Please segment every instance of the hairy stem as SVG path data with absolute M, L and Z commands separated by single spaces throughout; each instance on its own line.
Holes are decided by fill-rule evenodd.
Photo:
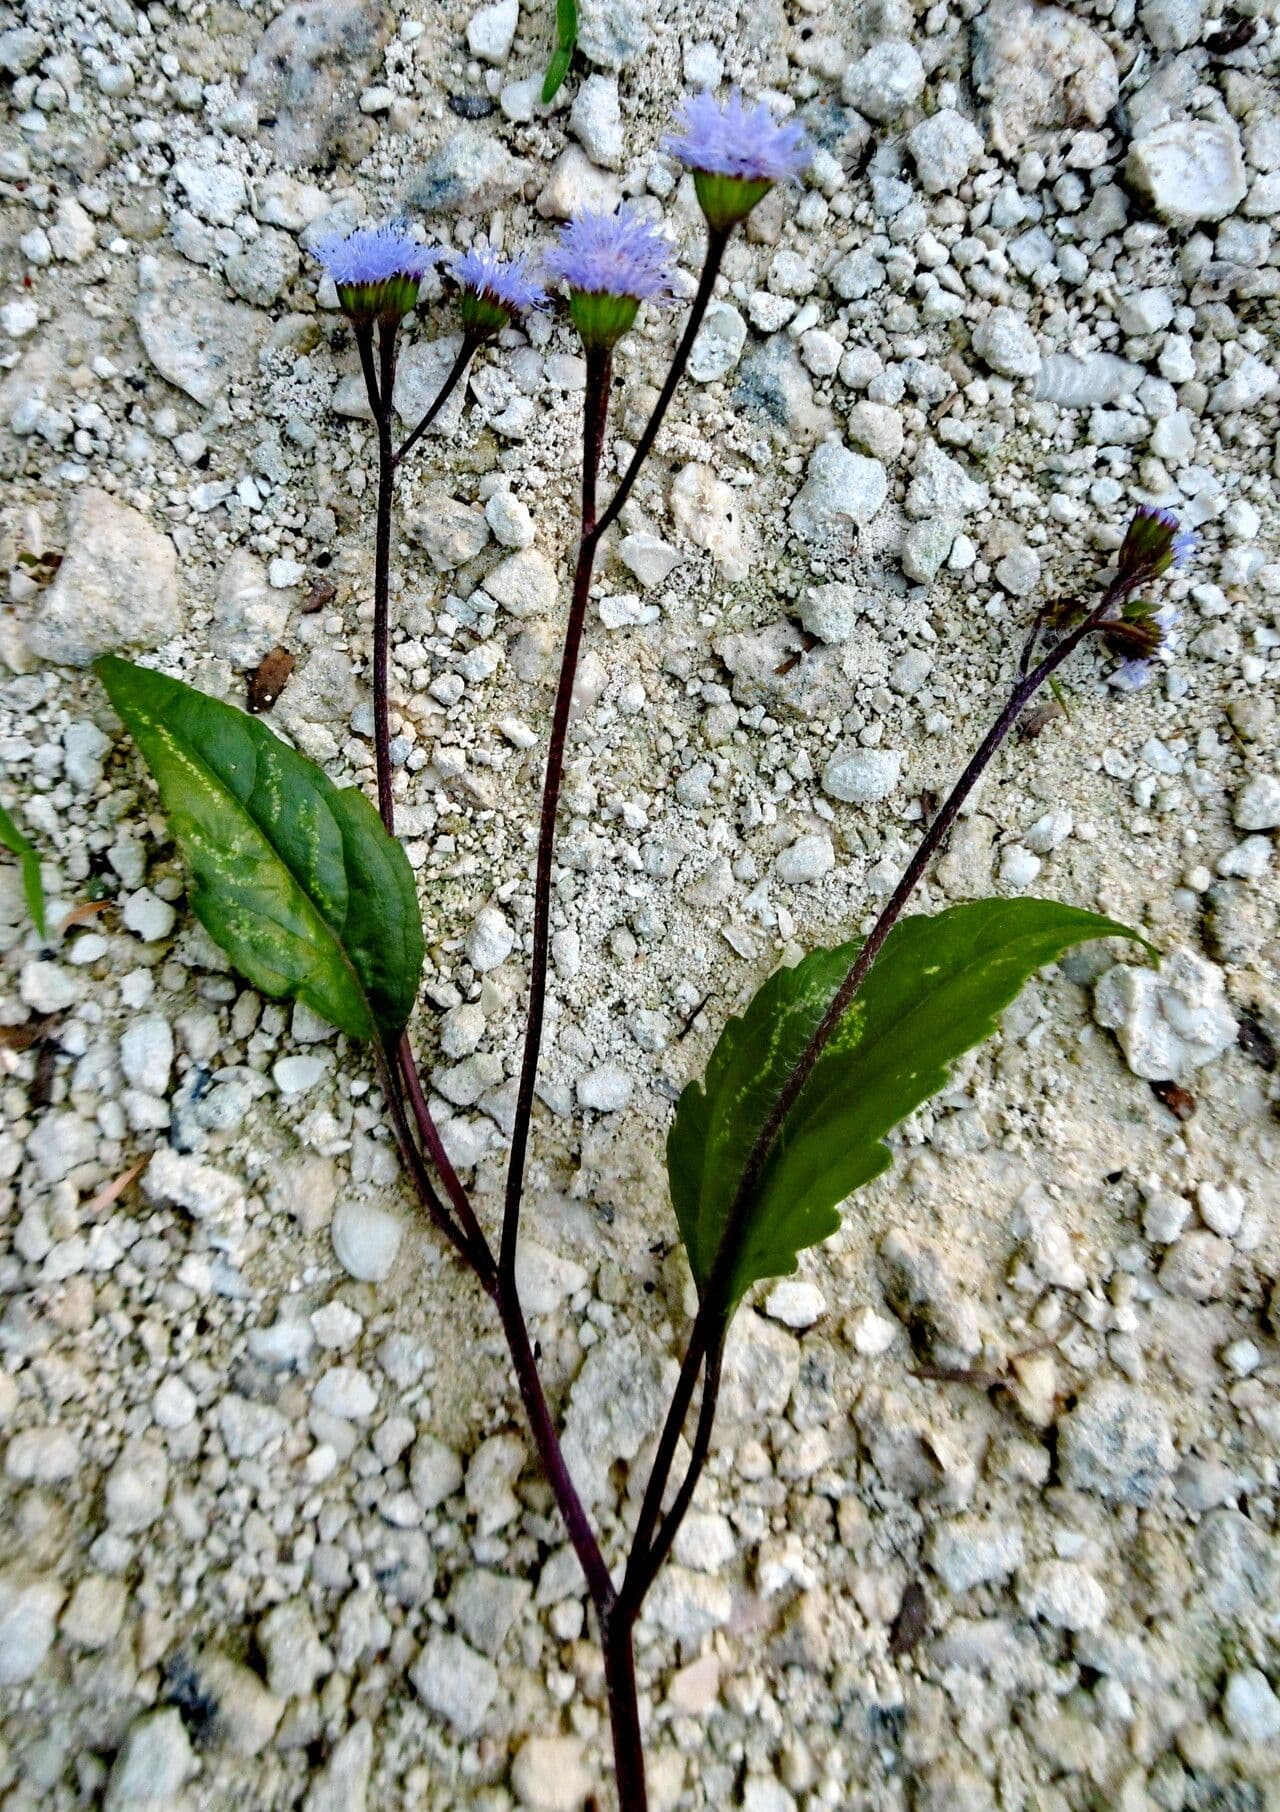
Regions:
M 633 1620 L 614 1615 L 608 1619 L 602 1637 L 606 1685 L 611 1727 L 619 1812 L 647 1812 L 648 1805 L 644 1756 L 635 1673 L 632 1633 Z
M 526 1030 L 506 1184 L 500 1266 L 504 1278 L 513 1276 L 526 1159 L 544 1020 L 550 912 L 550 893 L 565 742 L 595 556 L 602 536 L 617 518 L 654 443 L 682 374 L 715 286 L 728 235 L 710 230 L 704 264 L 690 313 L 658 399 L 611 501 L 597 519 L 596 485 L 608 400 L 609 355 L 589 352 L 584 421 L 584 450 L 581 533 L 544 780 L 535 880 L 534 929 Z
M 462 343 L 443 385 L 426 412 L 392 457 L 392 467 L 398 467 L 430 427 L 464 375 L 481 341 L 476 335 L 464 334 Z
M 499 1280 L 498 1266 L 477 1219 L 468 1194 L 447 1155 L 429 1108 L 407 1032 L 391 1054 L 379 1055 L 389 1109 L 401 1154 L 419 1199 L 431 1219 L 474 1272 L 499 1313 L 521 1397 L 540 1460 L 582 1568 L 602 1630 L 616 1595 L 596 1536 L 565 1462 L 513 1279 Z M 394 835 L 394 810 L 390 787 L 387 669 L 389 630 L 390 528 L 396 464 L 437 413 L 461 375 L 475 347 L 466 341 L 440 394 L 398 455 L 391 450 L 391 407 L 395 370 L 395 329 L 384 325 L 380 331 L 376 366 L 371 325 L 357 323 L 355 332 L 378 433 L 379 467 L 377 532 L 375 550 L 374 706 L 380 816 Z M 409 1112 L 428 1158 L 443 1183 L 454 1213 L 443 1204 L 414 1136 Z
M 1020 672 L 1000 713 L 921 839 L 919 846 L 828 1006 L 826 1013 L 782 1087 L 748 1157 L 726 1221 L 727 1230 L 703 1292 L 648 1483 L 631 1564 L 620 1595 L 620 1605 L 635 1614 L 657 1570 L 649 1569 L 639 1536 L 643 1532 L 647 1551 L 663 1500 L 679 1438 L 688 1415 L 699 1374 L 723 1341 L 730 1287 L 745 1235 L 746 1212 L 784 1123 L 819 1058 L 867 976 L 882 946 L 950 831 L 964 803 L 1035 693 L 1047 683 L 1087 636 L 1098 630 L 1127 587 L 1119 579 L 1108 588 L 1096 608 L 1063 638 L 1029 672 Z M 699 1428 L 705 1420 L 708 1439 L 716 1391 L 708 1365 Z M 689 1483 L 689 1473 L 656 1544 L 662 1546 L 671 1523 Z
M 553 715 L 543 788 L 535 877 L 533 938 L 526 1029 L 508 1166 L 499 1272 L 505 1283 L 513 1280 L 524 1172 L 545 1013 L 553 857 L 567 733 L 596 549 L 596 484 L 608 404 L 612 360 L 606 351 L 588 353 L 584 417 L 584 447 L 582 481 L 582 527 Z
M 658 399 L 617 488 L 599 520 L 596 537 L 603 536 L 619 515 L 651 450 L 684 371 L 714 289 L 729 236 L 727 232 L 709 228 L 706 252 L 697 290 L 679 343 Z

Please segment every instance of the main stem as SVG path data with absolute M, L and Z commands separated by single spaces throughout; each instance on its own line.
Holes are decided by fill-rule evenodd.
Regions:
M 1096 608 L 1029 671 L 1021 672 L 1004 706 L 922 838 L 921 842 L 777 1097 L 749 1155 L 726 1220 L 727 1231 L 703 1291 L 646 1490 L 637 1536 L 619 1599 L 618 1616 L 634 1616 L 685 1515 L 708 1451 L 718 1385 L 718 1360 L 726 1326 L 725 1310 L 746 1231 L 746 1212 L 785 1120 L 923 875 L 949 833 L 972 790 L 1033 697 L 1090 634 L 1098 630 L 1128 587 L 1119 579 L 1108 588 Z M 671 1509 L 655 1540 L 654 1535 L 674 1458 L 700 1373 L 704 1373 L 703 1398 L 691 1461 Z
M 580 539 L 552 722 L 543 788 L 535 879 L 533 936 L 527 1021 L 508 1169 L 499 1267 L 502 1279 L 513 1286 L 520 1204 L 545 1011 L 550 919 L 550 902 L 556 826 L 563 775 L 565 745 L 598 538 L 596 523 L 596 486 L 609 398 L 611 355 L 607 350 L 588 351 L 584 417 L 584 440 Z
M 528 1011 L 505 1194 L 500 1269 L 504 1278 L 513 1277 L 524 1176 L 545 1013 L 552 872 L 565 742 L 590 587 L 599 543 L 622 509 L 655 440 L 685 368 L 715 286 L 729 234 L 709 228 L 704 266 L 686 324 L 656 403 L 611 501 L 596 519 L 596 483 L 608 403 L 609 354 L 598 350 L 587 354 L 581 532 L 544 779 L 535 879 L 534 924 Z
M 585 1576 L 602 1630 L 616 1596 L 588 1514 L 567 1468 L 537 1368 L 532 1344 L 514 1284 L 500 1283 L 496 1261 L 476 1217 L 467 1192 L 448 1157 L 428 1106 L 407 1032 L 383 1064 L 384 1083 L 396 1137 L 416 1193 L 430 1217 L 472 1269 L 498 1311 L 535 1445 Z M 377 432 L 379 459 L 377 532 L 375 546 L 374 721 L 380 815 L 389 833 L 394 834 L 394 803 L 391 790 L 387 683 L 391 522 L 395 467 L 433 419 L 460 378 L 477 342 L 466 340 L 441 392 L 398 454 L 392 452 L 391 429 L 395 363 L 395 328 L 380 326 L 376 362 L 372 324 L 357 324 L 356 337 Z M 444 1185 L 453 1210 L 452 1216 L 441 1200 L 409 1126 L 409 1112 L 428 1157 Z

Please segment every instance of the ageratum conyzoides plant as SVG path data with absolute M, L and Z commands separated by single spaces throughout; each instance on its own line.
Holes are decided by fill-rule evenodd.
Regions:
M 646 1805 L 642 1720 L 633 1659 L 633 1629 L 696 1491 L 711 1441 L 725 1342 L 736 1308 L 759 1282 L 794 1272 L 799 1254 L 836 1230 L 843 1202 L 891 1164 L 888 1134 L 946 1082 L 952 1064 L 987 1036 L 1029 976 L 1084 940 L 1139 935 L 1084 908 L 1042 899 L 979 899 L 927 917 L 907 913 L 914 893 L 969 797 L 1034 698 L 1087 641 L 1121 656 L 1120 685 L 1140 684 L 1172 623 L 1150 590 L 1190 549 L 1173 516 L 1143 504 L 1087 603 L 1043 609 L 1029 626 L 1003 702 L 872 925 L 775 972 L 724 1026 L 702 1076 L 689 1080 L 671 1119 L 666 1154 L 671 1206 L 698 1294 L 673 1395 L 644 1489 L 629 1510 L 625 1551 L 607 1551 L 565 1458 L 516 1285 L 524 1188 L 543 1035 L 559 806 L 573 696 L 600 543 L 630 496 L 678 388 L 732 237 L 766 193 L 803 175 L 812 153 L 802 127 L 734 94 L 722 103 L 704 93 L 688 100 L 668 149 L 690 172 L 706 225 L 702 267 L 659 396 L 607 499 L 600 494 L 615 349 L 643 308 L 673 306 L 673 248 L 653 218 L 632 206 L 573 219 L 542 257 L 507 258 L 481 245 L 461 255 L 421 244 L 402 223 L 360 231 L 317 247 L 358 348 L 377 444 L 371 671 L 377 808 L 358 786 L 339 786 L 260 722 L 157 671 L 107 656 L 96 670 L 149 767 L 191 876 L 190 907 L 241 974 L 266 995 L 298 999 L 367 1049 L 380 1071 L 386 1110 L 416 1199 L 499 1316 L 536 1451 L 584 1575 L 602 1653 L 620 1807 L 638 1812 Z M 417 1045 L 431 1033 L 415 1016 L 425 958 L 413 872 L 395 833 L 396 799 L 414 783 L 394 768 L 389 715 L 390 581 L 397 477 L 470 367 L 529 311 L 549 308 L 558 290 L 584 350 L 580 516 L 558 682 L 547 733 L 531 912 L 524 1032 L 503 1200 L 480 1201 L 448 1156 L 419 1067 Z M 462 342 L 436 399 L 399 445 L 392 409 L 398 351 L 427 273 L 438 266 L 452 294 Z

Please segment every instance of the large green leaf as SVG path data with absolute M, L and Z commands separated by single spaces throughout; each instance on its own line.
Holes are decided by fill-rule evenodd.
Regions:
M 407 1021 L 420 981 L 424 947 L 413 876 L 402 846 L 383 829 L 376 810 L 358 788 L 336 789 L 317 766 L 287 746 L 260 721 L 164 675 L 108 655 L 94 664 L 117 712 L 134 737 L 156 780 L 173 834 L 193 872 L 191 903 L 198 918 L 240 972 L 266 995 L 295 997 L 354 1038 L 395 1037 Z
M 44 892 L 38 853 L 7 810 L 0 804 L 0 844 L 19 859 L 27 908 L 41 940 L 47 939 Z
M 839 1224 L 838 1204 L 890 1164 L 885 1134 L 946 1083 L 950 1067 L 964 1052 L 993 1032 L 999 1015 L 1033 972 L 1082 941 L 1109 936 L 1137 938 L 1139 934 L 1106 918 L 1048 901 L 989 899 L 898 922 L 785 1121 L 746 1212 L 724 1306 L 729 1311 L 755 1281 L 794 1272 L 798 1252 L 829 1237 Z M 758 991 L 742 1017 L 729 1020 L 709 1060 L 705 1083 L 691 1082 L 681 1095 L 666 1154 L 675 1213 L 700 1293 L 708 1284 L 746 1162 L 773 1105 L 858 952 L 857 941 L 806 956 L 795 968 L 777 970 Z

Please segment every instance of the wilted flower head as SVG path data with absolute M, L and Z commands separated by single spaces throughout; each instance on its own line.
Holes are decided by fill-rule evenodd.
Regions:
M 810 164 L 814 151 L 801 124 L 796 120 L 777 121 L 763 101 L 747 105 L 735 87 L 722 105 L 707 91 L 684 99 L 677 123 L 679 131 L 665 140 L 663 148 L 694 172 L 696 192 L 711 227 L 724 232 L 743 219 L 775 183 L 799 176 Z
M 570 291 L 570 311 L 586 346 L 609 348 L 633 324 L 640 301 L 666 301 L 672 293 L 671 244 L 651 222 L 626 204 L 615 213 L 587 211 L 567 223 L 546 260 L 549 275 L 564 282 Z
M 522 255 L 507 260 L 488 248 L 472 249 L 451 258 L 448 272 L 460 288 L 459 309 L 464 329 L 472 335 L 485 338 L 507 326 L 519 311 L 543 309 L 547 303 L 546 291 L 536 279 L 533 264 Z
M 1155 610 L 1141 604 L 1114 625 L 1109 626 L 1107 641 L 1114 651 L 1126 655 L 1120 665 L 1110 676 L 1110 684 L 1120 691 L 1136 691 L 1148 683 L 1154 670 L 1153 658 L 1158 651 L 1171 652 L 1175 639 L 1172 633 L 1181 615 L 1172 605 L 1166 604 Z
M 351 233 L 330 235 L 315 246 L 313 254 L 333 279 L 343 311 L 354 319 L 395 321 L 414 308 L 421 280 L 444 255 L 442 248 L 427 247 L 411 238 L 405 225 L 393 222 L 374 228 L 361 228 Z
M 1133 516 L 1118 554 L 1119 576 L 1129 586 L 1134 586 L 1184 564 L 1195 548 L 1197 538 L 1191 531 L 1181 531 L 1177 516 L 1170 510 L 1152 505 L 1140 505 Z

